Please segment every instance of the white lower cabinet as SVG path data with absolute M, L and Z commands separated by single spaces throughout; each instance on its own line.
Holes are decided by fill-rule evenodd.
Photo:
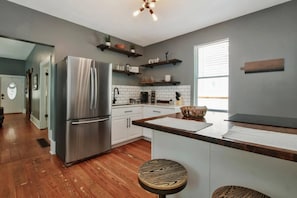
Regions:
M 112 112 L 112 145 L 114 145 L 132 139 L 143 136 L 142 135 L 142 127 L 132 125 L 132 121 L 134 120 L 141 119 L 142 117 L 142 107 L 128 107 L 126 108 L 121 108 L 113 109 Z
M 180 108 L 178 107 L 161 107 L 163 106 L 157 107 L 152 107 L 147 106 L 143 107 L 143 118 L 146 118 L 158 116 L 169 114 L 174 114 L 172 113 L 180 112 Z M 147 138 L 151 139 L 152 135 L 152 129 L 144 128 L 143 129 L 143 136 Z
M 180 107 L 170 106 L 142 106 L 131 106 L 112 108 L 112 145 L 118 144 L 129 140 L 143 136 L 147 139 L 151 139 L 152 135 L 152 129 L 144 128 L 137 126 L 132 124 L 132 121 L 144 118 L 159 116 L 168 114 L 172 114 L 180 111 Z

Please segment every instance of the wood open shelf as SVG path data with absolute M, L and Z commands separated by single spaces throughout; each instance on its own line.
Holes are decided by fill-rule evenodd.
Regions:
M 129 75 L 137 75 L 141 73 L 135 73 L 126 71 L 116 70 L 111 70 L 114 72 L 121 73 Z
M 123 54 L 128 56 L 129 57 L 138 57 L 143 55 L 137 53 L 133 53 L 127 50 L 114 47 L 105 45 L 106 44 L 101 44 L 96 47 L 101 49 L 101 51 L 107 50 Z
M 141 86 L 167 86 L 178 85 L 181 83 L 177 81 L 174 81 L 168 82 L 162 81 L 160 82 L 152 82 L 144 83 L 140 83 Z
M 173 59 L 165 61 L 160 61 L 156 63 L 147 64 L 139 65 L 142 67 L 148 67 L 153 68 L 154 66 L 158 66 L 162 65 L 171 64 L 176 65 L 177 63 L 181 63 L 182 61 L 178 59 Z

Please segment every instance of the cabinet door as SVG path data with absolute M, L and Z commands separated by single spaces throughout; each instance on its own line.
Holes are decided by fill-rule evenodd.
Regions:
M 129 120 L 129 124 L 127 133 L 128 139 L 132 139 L 134 138 L 141 137 L 142 135 L 142 127 L 137 126 L 132 124 L 133 119 L 134 120 L 137 120 L 142 118 L 142 115 L 140 114 L 134 114 L 136 115 L 132 115 L 128 118 Z
M 120 117 L 118 118 L 113 118 L 112 121 L 112 145 L 125 141 L 127 137 L 127 135 L 128 119 L 125 117 Z

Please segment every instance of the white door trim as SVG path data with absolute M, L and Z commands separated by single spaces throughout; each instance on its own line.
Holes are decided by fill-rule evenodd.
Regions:
M 40 112 L 39 116 L 40 120 L 40 129 L 44 129 L 48 127 L 49 126 L 50 104 L 49 106 L 50 88 L 50 75 L 51 61 L 51 57 L 49 56 L 40 63 L 40 75 L 39 73 L 40 79 Z M 47 80 L 47 84 L 46 81 L 46 77 L 45 73 L 48 73 Z M 45 114 L 49 115 L 48 116 L 46 119 Z M 47 98 L 45 98 L 45 95 L 47 95 Z

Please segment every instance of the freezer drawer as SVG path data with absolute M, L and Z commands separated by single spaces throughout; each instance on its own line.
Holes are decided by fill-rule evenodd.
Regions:
M 106 118 L 101 118 L 89 120 L 67 121 L 66 132 L 66 141 L 65 164 L 71 163 L 86 158 L 108 151 L 111 147 L 111 121 L 110 117 Z

